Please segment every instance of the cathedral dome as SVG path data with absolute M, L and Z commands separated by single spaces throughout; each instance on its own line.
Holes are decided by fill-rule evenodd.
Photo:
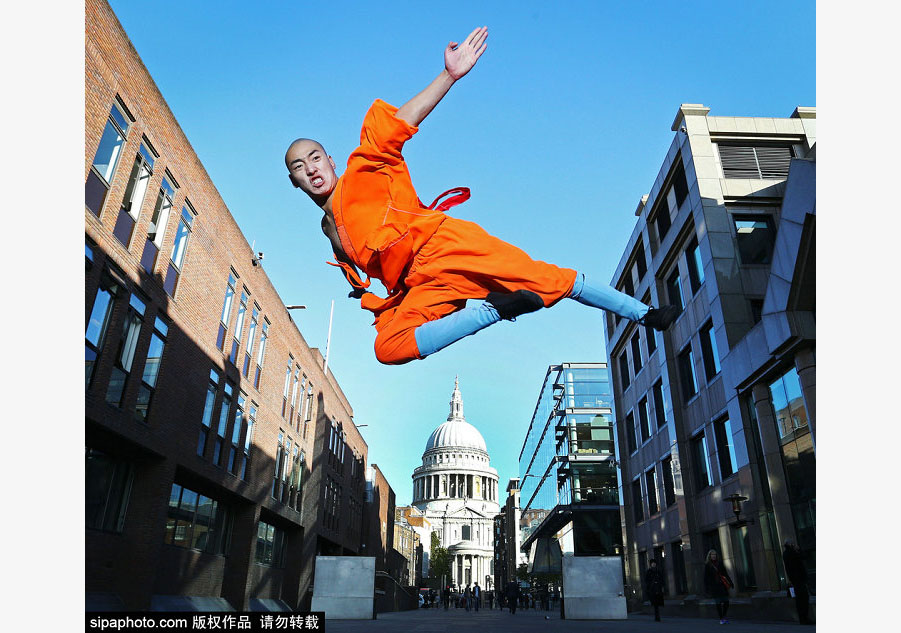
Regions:
M 434 449 L 455 447 L 473 448 L 488 452 L 484 439 L 476 428 L 464 420 L 455 419 L 443 423 L 434 430 L 428 439 L 425 450 L 429 451 Z
M 487 446 L 480 432 L 472 425 L 467 422 L 464 417 L 462 396 L 459 387 L 458 379 L 455 379 L 455 385 L 450 404 L 450 413 L 446 421 L 437 427 L 430 436 L 425 447 L 425 452 L 443 448 L 466 448 L 475 449 L 487 453 Z

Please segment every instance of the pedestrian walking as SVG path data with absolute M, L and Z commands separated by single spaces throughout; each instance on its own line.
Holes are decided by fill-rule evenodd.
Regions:
M 445 586 L 442 592 L 442 599 L 445 611 L 447 611 L 449 607 L 450 601 L 450 586 Z
M 474 585 L 473 592 L 472 596 L 475 609 L 475 611 L 479 611 L 481 599 L 481 590 L 477 582 Z
M 510 613 L 515 615 L 518 601 L 519 601 L 519 597 L 520 589 L 518 583 L 512 581 L 507 585 L 506 596 Z
M 783 561 L 789 584 L 788 590 L 789 596 L 794 598 L 800 624 L 808 625 L 814 623 L 808 618 L 809 608 L 809 592 L 807 584 L 807 571 L 800 550 L 790 537 L 784 541 Z
M 472 607 L 472 593 L 471 589 L 469 585 L 467 585 L 464 591 L 464 600 L 466 611 L 469 612 Z
M 493 611 L 494 605 L 494 594 L 493 590 L 488 592 L 489 609 Z
M 727 624 L 728 620 L 726 617 L 729 606 L 729 591 L 734 585 L 726 570 L 724 565 L 718 560 L 718 555 L 715 549 L 710 549 L 706 558 L 704 579 L 706 592 L 713 597 L 716 603 L 717 612 L 720 619 L 720 624 Z
M 658 568 L 656 559 L 649 560 L 649 568 L 646 573 L 646 594 L 654 610 L 655 621 L 661 621 L 660 614 L 660 608 L 664 603 L 664 597 L 665 587 L 663 575 Z

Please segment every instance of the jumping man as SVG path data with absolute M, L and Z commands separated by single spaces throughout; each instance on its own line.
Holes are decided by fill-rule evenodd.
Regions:
M 359 147 L 350 155 L 344 175 L 337 176 L 335 162 L 319 142 L 303 138 L 293 141 L 284 157 L 292 185 L 302 190 L 325 212 L 320 224 L 334 251 L 336 262 L 354 289 L 349 296 L 361 299 L 361 306 L 375 314 L 375 355 L 382 364 L 400 364 L 423 358 L 502 319 L 510 320 L 568 297 L 658 330 L 667 329 L 680 313 L 674 305 L 655 309 L 606 285 L 594 285 L 581 273 L 530 258 L 524 251 L 488 234 L 479 225 L 446 215 L 443 211 L 469 198 L 468 189 L 452 190 L 454 197 L 426 206 L 417 197 L 401 150 L 455 82 L 467 74 L 487 48 L 487 26 L 475 29 L 462 44 L 450 42 L 444 51 L 445 69 L 423 90 L 399 108 L 376 99 L 364 118 Z M 384 299 L 368 291 L 371 278 L 379 279 L 389 292 Z M 481 300 L 469 307 L 466 300 Z

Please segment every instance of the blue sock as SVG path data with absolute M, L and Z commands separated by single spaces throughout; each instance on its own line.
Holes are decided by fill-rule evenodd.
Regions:
M 569 297 L 585 305 L 613 312 L 632 321 L 638 321 L 648 312 L 649 307 L 636 299 L 607 285 L 591 285 L 583 273 L 578 273 Z
M 486 301 L 477 305 L 469 306 L 442 318 L 424 323 L 415 329 L 414 334 L 419 352 L 422 357 L 428 356 L 459 340 L 499 321 L 500 317 L 495 308 Z

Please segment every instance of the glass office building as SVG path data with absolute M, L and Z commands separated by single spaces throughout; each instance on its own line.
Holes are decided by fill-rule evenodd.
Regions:
M 519 459 L 521 483 L 521 530 L 524 550 L 529 551 L 532 561 L 538 540 L 549 538 L 559 542 L 562 552 L 577 555 L 617 555 L 622 545 L 620 510 L 621 493 L 617 474 L 614 420 L 610 380 L 606 363 L 565 363 L 550 366 L 546 374 Z

